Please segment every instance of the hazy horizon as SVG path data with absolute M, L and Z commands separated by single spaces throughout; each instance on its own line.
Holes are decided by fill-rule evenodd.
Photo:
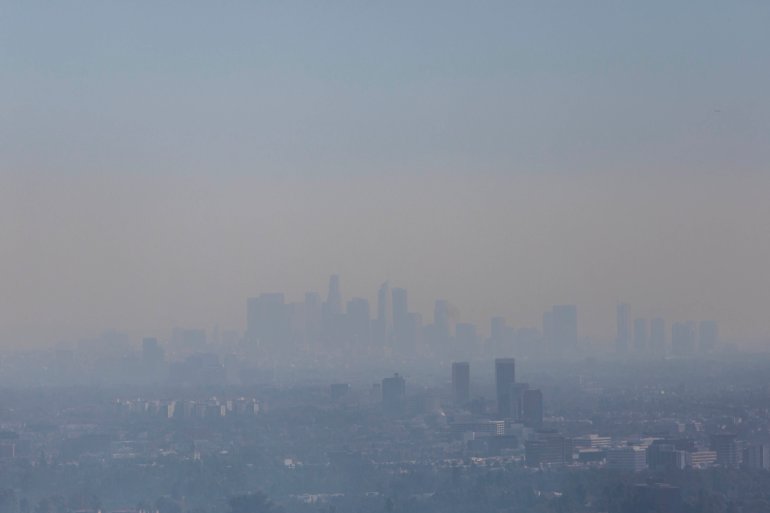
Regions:
M 575 303 L 580 311 L 580 335 L 608 343 L 615 335 L 615 304 L 630 302 L 633 316 L 719 320 L 723 340 L 770 341 L 769 231 L 770 137 L 769 5 L 757 2 L 723 5 L 717 2 L 558 5 L 539 2 L 493 3 L 483 8 L 460 3 L 304 4 L 208 6 L 194 1 L 183 6 L 85 2 L 74 5 L 6 5 L 0 8 L 0 228 L 3 257 L 0 297 L 1 347 L 89 336 L 108 329 L 163 335 L 176 326 L 244 328 L 246 298 L 277 290 L 298 302 L 307 289 L 325 293 L 329 273 L 340 274 L 344 297 L 365 296 L 374 306 L 379 283 L 408 288 L 410 307 L 432 320 L 434 298 L 446 298 L 485 333 L 490 315 L 503 315 L 515 327 L 539 327 L 542 312 L 552 304 Z

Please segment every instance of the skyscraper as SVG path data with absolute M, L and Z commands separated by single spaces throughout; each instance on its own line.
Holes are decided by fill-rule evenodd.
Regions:
M 630 333 L 630 305 L 626 303 L 620 303 L 617 307 L 617 325 L 616 350 L 620 353 L 626 353 L 629 347 Z
M 461 405 L 467 403 L 470 398 L 470 364 L 467 362 L 454 362 L 452 365 L 452 384 L 454 403 L 457 405 Z
M 508 418 L 512 416 L 511 386 L 515 383 L 515 358 L 496 358 L 495 363 L 496 395 L 499 416 L 503 418 Z
M 331 275 L 329 281 L 329 285 L 326 303 L 325 306 L 326 313 L 330 316 L 338 315 L 342 313 L 342 298 L 340 288 L 340 281 L 338 275 Z
M 543 397 L 542 392 L 538 389 L 528 389 L 523 392 L 522 411 L 522 422 L 528 427 L 538 429 L 542 427 L 543 421 Z

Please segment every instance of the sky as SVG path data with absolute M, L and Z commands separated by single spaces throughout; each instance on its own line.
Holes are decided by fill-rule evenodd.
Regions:
M 164 335 L 176 326 L 244 328 L 245 298 L 278 289 L 297 301 L 307 289 L 324 293 L 329 273 L 340 273 L 344 297 L 363 296 L 373 301 L 381 281 L 409 288 L 411 305 L 430 319 L 434 298 L 449 298 L 467 320 L 485 325 L 489 315 L 504 315 L 516 326 L 538 326 L 542 311 L 553 303 L 577 303 L 582 335 L 606 341 L 613 337 L 615 303 L 629 301 L 634 316 L 720 320 L 723 336 L 740 341 L 770 341 L 769 205 L 770 173 L 770 4 L 763 1 L 557 1 L 451 2 L 3 2 L 0 11 L 0 345 L 15 346 L 95 334 L 106 329 Z

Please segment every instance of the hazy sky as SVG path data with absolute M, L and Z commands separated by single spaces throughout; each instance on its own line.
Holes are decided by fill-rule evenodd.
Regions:
M 308 288 L 324 293 L 328 273 L 341 273 L 343 293 L 375 299 L 377 285 L 385 279 L 410 290 L 410 302 L 430 319 L 433 299 L 445 296 L 459 307 L 464 319 L 484 323 L 490 314 L 506 315 L 515 325 L 538 325 L 542 310 L 552 303 L 578 303 L 583 335 L 610 339 L 617 301 L 630 301 L 633 315 L 719 319 L 728 338 L 770 338 L 770 12 L 767 1 L 609 1 L 443 2 L 2 2 L 0 15 L 0 334 L 7 344 L 92 334 L 107 328 L 163 334 L 176 325 L 243 327 L 246 296 L 282 289 L 294 301 Z

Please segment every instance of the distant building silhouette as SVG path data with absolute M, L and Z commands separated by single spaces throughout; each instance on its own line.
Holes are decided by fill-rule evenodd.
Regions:
M 542 392 L 538 389 L 528 389 L 523 392 L 522 417 L 521 419 L 525 426 L 537 429 L 541 429 L 543 422 L 543 397 Z
M 511 387 L 515 382 L 515 358 L 496 358 L 495 363 L 496 394 L 498 413 L 501 418 L 508 418 L 512 417 L 512 408 Z
M 467 362 L 454 362 L 452 365 L 452 381 L 453 397 L 455 405 L 461 405 L 467 403 L 470 399 L 470 364 Z

